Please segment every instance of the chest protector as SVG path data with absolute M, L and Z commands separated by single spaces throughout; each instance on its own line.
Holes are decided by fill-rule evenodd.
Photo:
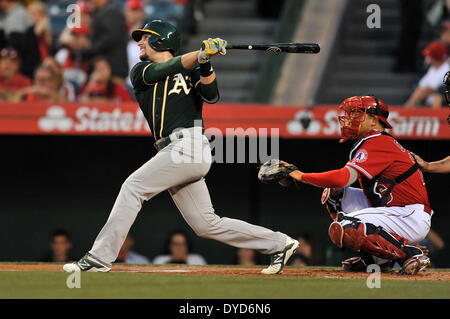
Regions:
M 367 178 L 365 175 L 361 174 L 361 179 L 360 179 L 362 188 L 365 195 L 372 207 L 384 207 L 391 202 L 393 198 L 391 194 L 394 187 L 404 181 L 416 172 L 420 167 L 414 158 L 415 163 L 408 169 L 397 177 L 388 179 L 381 176 L 383 172 L 375 176 L 371 179 Z M 356 152 L 363 144 L 367 139 L 378 136 L 379 135 L 374 135 L 367 138 L 364 138 L 360 140 L 355 144 L 350 153 L 350 161 Z M 382 135 L 387 135 L 391 137 L 391 135 L 385 132 L 381 132 Z

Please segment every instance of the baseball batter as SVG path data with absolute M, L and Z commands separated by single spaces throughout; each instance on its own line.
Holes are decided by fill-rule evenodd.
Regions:
M 366 271 L 368 264 L 379 264 L 383 271 L 390 271 L 396 261 L 402 266 L 400 272 L 406 274 L 415 274 L 430 265 L 430 260 L 419 247 L 412 245 L 424 239 L 429 231 L 433 212 L 430 207 L 428 196 L 422 174 L 413 156 L 384 130 L 392 127 L 387 120 L 389 113 L 388 107 L 380 100 L 372 96 L 356 96 L 344 100 L 339 107 L 343 114 L 339 117 L 342 137 L 341 142 L 355 138 L 357 142 L 350 151 L 349 160 L 343 168 L 320 173 L 304 173 L 291 164 L 283 162 L 278 163 L 278 182 L 284 182 L 285 177 L 320 187 L 326 188 L 322 195 L 322 203 L 325 204 L 333 220 L 329 228 L 329 235 L 333 243 L 339 247 L 345 247 L 360 252 L 360 256 L 343 261 L 344 269 L 350 271 Z M 357 179 L 362 189 L 350 187 Z M 260 171 L 260 180 L 266 178 L 265 173 Z M 279 172 L 285 171 L 284 175 Z
M 177 207 L 185 220 L 198 236 L 217 240 L 236 247 L 254 249 L 265 254 L 272 254 L 271 263 L 262 273 L 267 274 L 278 274 L 282 272 L 284 265 L 299 245 L 297 241 L 284 234 L 238 220 L 219 216 L 215 214 L 204 178 L 210 168 L 212 160 L 209 142 L 204 133 L 202 117 L 202 102 L 213 103 L 218 101 L 219 95 L 215 74 L 210 61 L 211 56 L 225 55 L 227 42 L 218 38 L 203 41 L 201 50 L 192 52 L 179 56 L 180 37 L 176 28 L 170 24 L 159 20 L 155 20 L 132 32 L 133 39 L 138 42 L 141 62 L 137 63 L 130 72 L 130 77 L 136 98 L 156 141 L 157 154 L 127 178 L 123 184 L 107 221 L 97 237 L 91 250 L 77 262 L 64 265 L 65 271 L 109 271 L 119 252 L 120 248 L 144 201 L 149 200 L 160 192 L 168 190 Z

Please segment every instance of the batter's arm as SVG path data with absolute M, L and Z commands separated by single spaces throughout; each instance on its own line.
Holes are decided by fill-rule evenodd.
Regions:
M 416 107 L 416 104 L 425 100 L 430 94 L 434 92 L 433 89 L 426 87 L 428 88 L 418 88 L 416 89 L 405 103 L 404 106 L 408 108 L 412 108 Z
M 215 73 L 209 60 L 200 64 L 199 67 L 195 68 L 191 74 L 195 89 L 200 96 L 204 102 L 211 104 L 216 103 L 219 99 L 219 94 L 217 82 Z
M 421 167 L 422 171 L 432 173 L 450 173 L 450 155 L 445 158 L 441 160 L 432 162 L 428 162 L 424 161 L 421 157 L 413 153 L 412 154 L 415 158 L 417 162 Z
M 166 77 L 173 74 L 179 73 L 185 70 L 193 68 L 197 63 L 198 55 L 200 51 L 196 51 L 190 52 L 183 55 L 172 58 L 165 62 L 153 63 L 148 64 L 143 71 L 143 79 L 146 84 L 150 84 L 158 82 L 162 80 Z
M 208 63 L 200 64 L 200 81 L 198 90 L 201 96 L 204 101 L 210 104 L 216 103 L 220 97 L 215 73 L 209 61 Z

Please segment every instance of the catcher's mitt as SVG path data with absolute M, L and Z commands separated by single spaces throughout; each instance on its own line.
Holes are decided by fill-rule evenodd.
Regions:
M 260 168 L 258 174 L 258 178 L 261 182 L 270 184 L 273 183 L 277 183 L 287 178 L 290 179 L 289 173 L 298 169 L 296 166 L 277 159 L 270 159 L 263 164 Z

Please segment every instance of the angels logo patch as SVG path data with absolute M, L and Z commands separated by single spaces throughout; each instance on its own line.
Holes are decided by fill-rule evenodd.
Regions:
M 366 161 L 368 157 L 368 154 L 366 150 L 364 149 L 363 149 L 358 150 L 358 151 L 353 159 L 354 162 L 361 163 Z

